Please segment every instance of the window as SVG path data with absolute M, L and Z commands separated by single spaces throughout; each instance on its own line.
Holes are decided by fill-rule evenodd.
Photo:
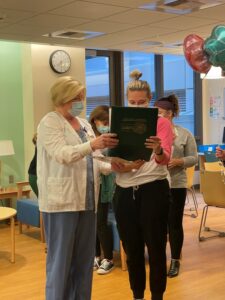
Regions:
M 180 114 L 178 118 L 174 119 L 175 123 L 180 125 L 190 130 L 194 135 L 194 75 L 192 70 L 187 63 L 184 56 L 176 55 L 164 55 L 164 60 L 163 58 L 164 64 L 164 92 L 165 96 L 172 94 L 174 94 L 178 97 L 179 101 L 180 110 Z
M 126 87 L 128 83 L 130 80 L 129 76 L 131 71 L 138 69 L 142 74 L 141 80 L 146 80 L 150 85 L 152 93 L 154 99 L 155 85 L 154 64 L 154 54 L 145 53 L 139 52 L 124 52 L 124 89 L 125 97 L 124 95 L 125 102 L 125 106 L 127 106 Z
M 119 52 L 104 51 L 96 50 L 94 55 L 86 55 L 86 75 L 87 97 L 87 119 L 92 110 L 99 105 L 123 105 L 123 95 L 124 97 L 125 106 L 127 106 L 126 87 L 130 80 L 129 76 L 131 71 L 137 69 L 143 74 L 141 79 L 147 81 L 150 85 L 153 96 L 150 106 L 153 106 L 157 88 L 157 95 L 163 95 L 176 94 L 179 100 L 180 108 L 180 116 L 173 121 L 188 129 L 194 134 L 195 126 L 195 100 L 194 73 L 182 55 L 167 55 L 161 56 L 155 61 L 155 55 L 150 53 L 136 52 L 124 52 L 123 57 L 119 55 Z M 124 91 L 123 85 L 117 85 L 124 80 Z M 154 73 L 157 65 L 158 74 Z M 121 70 L 124 70 L 123 75 Z
M 86 56 L 86 84 L 87 96 L 86 94 L 87 102 L 86 113 L 87 119 L 91 112 L 96 106 L 101 105 L 110 105 L 110 95 L 109 72 L 109 56 L 97 56 L 93 57 L 89 56 Z

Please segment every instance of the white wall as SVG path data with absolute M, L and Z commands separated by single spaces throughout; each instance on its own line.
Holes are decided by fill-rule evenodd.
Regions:
M 225 97 L 224 93 L 225 85 L 225 79 L 203 79 L 203 95 L 202 99 L 203 103 L 203 144 L 222 144 L 223 129 L 225 125 Z

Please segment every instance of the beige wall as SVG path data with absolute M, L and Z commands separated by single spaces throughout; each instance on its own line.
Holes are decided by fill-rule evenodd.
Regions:
M 225 121 L 224 119 L 225 115 L 224 110 L 225 112 L 225 97 L 224 93 L 225 85 L 225 79 L 203 79 L 203 95 L 202 99 L 203 103 L 203 143 L 206 144 L 221 144 L 222 142 L 223 129 L 225 125 Z M 210 97 L 212 102 L 214 99 L 214 107 L 218 113 L 218 115 L 210 116 L 210 101 Z
M 85 84 L 85 49 L 72 48 L 68 47 L 63 47 L 40 45 L 35 45 L 31 45 L 32 63 L 33 88 L 34 110 L 34 127 L 36 128 L 41 118 L 48 112 L 52 109 L 52 105 L 49 96 L 49 90 L 52 85 L 59 76 L 69 75 L 74 77 L 78 80 Z M 66 73 L 62 75 L 53 72 L 49 64 L 49 58 L 52 52 L 58 49 L 66 50 L 70 54 L 71 60 L 71 66 L 70 70 Z
M 73 77 L 85 84 L 85 49 L 81 49 L 68 47 L 59 47 L 47 45 L 22 44 L 22 66 L 23 88 L 23 98 L 24 130 L 24 142 L 25 164 L 24 168 L 25 172 L 25 178 L 27 178 L 27 170 L 34 153 L 34 147 L 32 143 L 32 138 L 35 131 L 36 133 L 37 126 L 41 118 L 52 109 L 51 101 L 49 95 L 50 88 L 57 78 L 60 76 L 68 75 Z M 52 52 L 58 49 L 62 49 L 69 53 L 71 60 L 71 67 L 69 71 L 62 75 L 53 72 L 49 64 L 49 58 Z M 84 111 L 83 118 L 85 115 Z

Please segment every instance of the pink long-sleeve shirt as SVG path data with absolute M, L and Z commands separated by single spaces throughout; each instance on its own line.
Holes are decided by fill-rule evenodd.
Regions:
M 171 155 L 171 150 L 173 142 L 173 133 L 170 121 L 165 118 L 161 117 L 158 118 L 157 127 L 157 135 L 161 140 L 161 147 L 163 148 L 164 156 L 163 160 L 159 161 L 158 162 L 155 156 L 155 159 L 158 164 L 160 164 L 167 165 L 170 159 Z

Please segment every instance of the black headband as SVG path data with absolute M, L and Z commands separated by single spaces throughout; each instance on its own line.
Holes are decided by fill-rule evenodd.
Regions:
M 156 102 L 155 100 L 154 106 L 156 106 L 163 109 L 168 110 L 172 110 L 174 113 L 174 104 L 171 102 L 164 100 L 157 100 Z

